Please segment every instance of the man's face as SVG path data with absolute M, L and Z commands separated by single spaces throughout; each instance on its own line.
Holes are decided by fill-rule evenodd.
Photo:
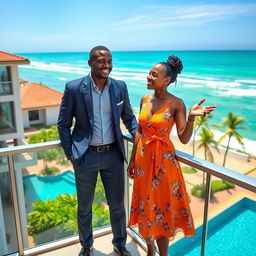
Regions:
M 93 55 L 89 61 L 88 62 L 88 63 L 91 68 L 91 73 L 93 76 L 94 77 L 100 79 L 106 79 L 109 75 L 112 69 L 112 56 L 110 52 L 105 50 L 97 50 L 99 51 L 95 51 Z

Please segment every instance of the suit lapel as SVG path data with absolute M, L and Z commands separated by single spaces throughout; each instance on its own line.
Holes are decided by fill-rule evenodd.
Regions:
M 87 76 L 84 81 L 82 85 L 82 86 L 81 90 L 83 95 L 84 101 L 87 111 L 91 126 L 93 126 L 93 112 L 92 97 L 91 86 L 91 82 L 89 76 Z

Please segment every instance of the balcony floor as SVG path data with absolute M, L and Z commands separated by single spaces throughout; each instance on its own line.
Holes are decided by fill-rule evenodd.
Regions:
M 111 234 L 105 235 L 94 239 L 94 248 L 91 255 L 94 256 L 117 256 L 117 255 L 114 251 L 113 253 L 112 238 L 112 232 Z M 64 256 L 62 255 L 76 256 L 79 254 L 81 247 L 80 243 L 76 244 L 52 251 L 45 253 L 39 255 L 43 256 Z M 127 237 L 127 241 L 126 248 L 131 252 L 132 256 L 145 256 L 146 252 L 128 235 Z

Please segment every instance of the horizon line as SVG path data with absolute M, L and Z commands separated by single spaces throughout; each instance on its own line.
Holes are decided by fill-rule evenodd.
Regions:
M 166 49 L 164 50 L 110 50 L 110 52 L 164 52 L 169 51 L 167 52 L 174 51 L 195 51 L 193 52 L 200 51 L 256 51 L 256 49 L 208 49 L 198 50 L 200 49 L 194 50 L 183 49 L 175 50 Z M 10 52 L 15 54 L 38 53 L 86 53 L 90 52 L 90 50 L 88 51 L 33 51 L 29 52 L 25 51 L 17 52 Z M 9 51 L 4 51 L 4 50 L 2 51 L 7 52 Z

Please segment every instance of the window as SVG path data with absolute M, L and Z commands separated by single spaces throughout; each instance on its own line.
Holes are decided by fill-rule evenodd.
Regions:
M 29 121 L 34 121 L 39 120 L 39 110 L 33 110 L 29 111 Z
M 3 95 L 9 95 L 13 93 L 12 88 L 11 76 L 11 72 L 10 67 L 4 66 L 0 66 L 0 96 Z
M 0 102 L 0 134 L 16 132 L 16 130 L 14 118 L 14 106 L 13 102 Z

